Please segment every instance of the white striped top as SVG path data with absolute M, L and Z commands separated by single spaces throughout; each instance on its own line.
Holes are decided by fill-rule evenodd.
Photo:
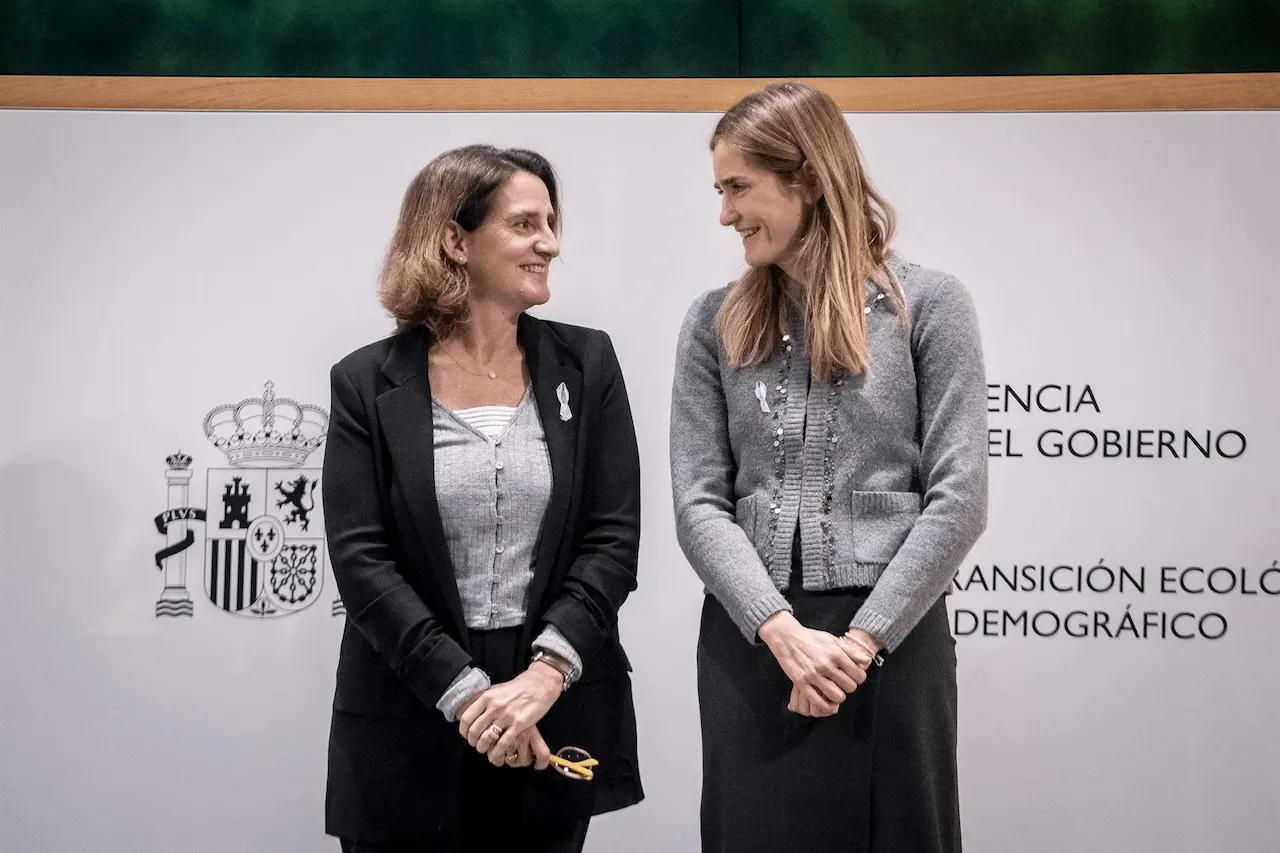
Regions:
M 474 429 L 489 439 L 497 438 L 510 422 L 518 407 L 502 406 L 480 406 L 463 409 L 456 409 L 452 412 Z

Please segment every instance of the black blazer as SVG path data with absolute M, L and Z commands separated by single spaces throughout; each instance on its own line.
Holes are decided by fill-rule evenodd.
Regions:
M 357 350 L 333 366 L 331 418 L 326 442 L 323 499 L 332 569 L 348 614 L 338 660 L 329 751 L 325 831 L 341 837 L 391 841 L 428 841 L 458 817 L 464 740 L 434 705 L 471 658 L 467 631 L 435 494 L 431 392 L 427 370 L 430 333 L 419 327 Z M 626 392 L 614 349 L 606 333 L 522 316 L 517 324 L 551 460 L 553 483 L 540 540 L 521 647 L 525 650 L 546 624 L 555 624 L 584 660 L 582 675 L 538 725 L 551 748 L 580 745 L 601 761 L 593 782 L 572 781 L 550 771 L 529 774 L 525 808 L 573 820 L 630 805 L 642 799 L 628 661 L 617 633 L 617 611 L 636 584 L 640 504 L 639 454 Z M 571 418 L 563 421 L 556 388 L 567 386 Z

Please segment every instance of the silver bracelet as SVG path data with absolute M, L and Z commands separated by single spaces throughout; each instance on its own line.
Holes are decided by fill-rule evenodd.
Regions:
M 853 643 L 863 650 L 870 654 L 872 663 L 876 666 L 883 666 L 884 660 L 883 656 L 879 653 L 873 651 L 859 640 L 847 634 L 842 637 L 849 642 Z

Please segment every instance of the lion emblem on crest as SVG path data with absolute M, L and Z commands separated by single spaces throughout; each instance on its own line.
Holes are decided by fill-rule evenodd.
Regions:
M 302 474 L 290 482 L 286 489 L 282 480 L 275 483 L 275 490 L 284 497 L 276 502 L 277 509 L 292 506 L 285 518 L 285 524 L 298 523 L 303 531 L 307 531 L 309 527 L 309 514 L 315 507 L 314 492 L 318 482 Z

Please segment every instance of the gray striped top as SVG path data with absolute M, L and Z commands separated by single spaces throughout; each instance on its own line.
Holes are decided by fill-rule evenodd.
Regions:
M 493 630 L 521 625 L 525 621 L 528 605 L 527 597 L 534 571 L 534 557 L 552 484 L 552 472 L 543 428 L 530 389 L 513 412 L 502 406 L 456 411 L 433 399 L 433 415 L 436 491 L 443 528 L 454 567 L 466 626 L 472 630 Z M 470 666 L 458 676 L 436 705 L 449 720 L 455 719 L 458 710 L 472 695 L 489 686 L 488 675 Z M 532 644 L 567 658 L 580 673 L 582 662 L 574 649 L 557 629 L 549 625 Z M 504 414 L 509 422 L 498 427 Z

